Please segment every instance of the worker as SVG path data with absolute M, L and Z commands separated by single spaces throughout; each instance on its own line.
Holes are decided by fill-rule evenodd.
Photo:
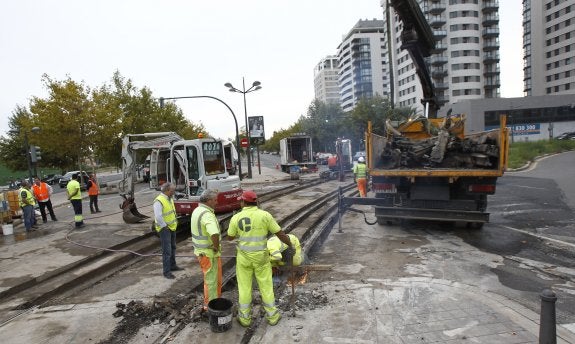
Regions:
M 82 198 L 79 180 L 80 176 L 76 173 L 72 175 L 72 179 L 68 182 L 67 187 L 68 200 L 70 201 L 74 210 L 74 215 L 75 213 L 74 219 L 76 228 L 80 228 L 84 226 L 82 211 Z
M 367 167 L 365 163 L 365 157 L 358 157 L 358 163 L 353 167 L 353 171 L 354 177 L 357 183 L 360 197 L 366 197 L 367 181 L 367 175 L 368 171 Z
M 221 248 L 220 240 L 221 238 L 221 232 L 218 220 L 214 212 L 218 202 L 218 192 L 212 189 L 209 189 L 202 192 L 199 199 L 200 203 L 194 210 L 191 215 L 191 229 L 192 243 L 194 247 L 194 253 L 197 257 L 204 276 L 204 303 L 203 310 L 208 311 L 207 307 L 210 300 L 221 297 L 222 277 Z
M 293 266 L 297 266 L 301 265 L 303 258 L 301 250 L 301 245 L 299 239 L 295 235 L 291 234 L 287 234 L 288 238 L 289 238 L 291 243 L 291 247 L 296 251 L 290 258 L 290 252 L 286 252 L 288 246 L 282 242 L 280 240 L 277 236 L 270 237 L 267 241 L 267 247 L 270 257 L 272 268 L 276 268 L 287 264 Z M 291 262 L 289 261 L 291 257 Z
M 37 228 L 35 218 L 35 212 L 34 207 L 36 202 L 35 201 L 33 194 L 30 190 L 30 185 L 28 180 L 22 180 L 18 195 L 19 200 L 19 204 L 22 210 L 23 214 L 23 218 L 26 232 L 34 231 Z
M 175 277 L 171 271 L 179 271 L 184 269 L 177 266 L 175 258 L 176 254 L 176 239 L 177 219 L 173 197 L 175 193 L 175 186 L 168 181 L 160 186 L 161 193 L 155 199 L 153 204 L 155 223 L 155 228 L 159 235 L 161 241 L 162 253 L 163 276 L 168 279 L 174 279 Z
M 239 198 L 241 202 L 242 210 L 231 218 L 228 230 L 228 240 L 233 240 L 238 237 L 236 260 L 236 274 L 239 296 L 238 321 L 242 326 L 248 327 L 251 323 L 252 284 L 254 275 L 256 279 L 261 296 L 267 322 L 272 326 L 277 324 L 282 317 L 275 305 L 272 276 L 272 269 L 266 243 L 268 234 L 274 234 L 289 247 L 287 253 L 292 255 L 295 251 L 291 246 L 290 240 L 270 213 L 258 208 L 256 192 L 249 190 L 245 190 Z
M 330 155 L 327 160 L 328 168 L 331 171 L 338 171 L 339 169 L 338 163 L 338 159 L 337 155 Z
M 89 203 L 90 209 L 92 214 L 101 212 L 99 209 L 98 204 L 99 186 L 96 180 L 96 176 L 93 172 L 89 177 L 87 184 L 88 193 L 89 197 Z
M 57 221 L 53 208 L 52 203 L 50 198 L 53 192 L 52 187 L 46 183 L 40 180 L 39 176 L 34 176 L 34 184 L 32 189 L 34 196 L 38 202 L 41 215 L 44 224 L 47 222 L 47 217 L 46 210 L 47 208 L 50 215 L 52 221 Z

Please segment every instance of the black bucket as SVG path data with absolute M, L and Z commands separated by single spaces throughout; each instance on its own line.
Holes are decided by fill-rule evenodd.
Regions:
M 209 300 L 208 307 L 209 323 L 212 331 L 217 333 L 224 332 L 231 328 L 232 324 L 232 312 L 233 302 L 225 298 L 217 298 L 210 301 Z

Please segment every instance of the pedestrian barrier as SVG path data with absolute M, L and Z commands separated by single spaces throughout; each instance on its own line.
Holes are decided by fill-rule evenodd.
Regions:
M 229 299 L 223 298 L 216 298 L 208 302 L 208 310 L 209 322 L 211 331 L 217 333 L 224 332 L 231 328 L 232 324 L 232 309 L 233 303 Z

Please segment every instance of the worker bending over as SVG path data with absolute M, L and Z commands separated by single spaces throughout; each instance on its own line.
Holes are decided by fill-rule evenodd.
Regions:
M 303 258 L 301 250 L 301 246 L 299 240 L 296 236 L 292 234 L 287 234 L 288 238 L 290 239 L 291 245 L 292 250 L 289 249 L 289 246 L 282 242 L 277 236 L 273 236 L 268 239 L 267 243 L 267 247 L 270 257 L 272 268 L 283 266 L 287 264 L 289 266 L 291 260 L 291 266 L 298 266 L 302 264 Z M 295 252 L 291 251 L 295 250 Z

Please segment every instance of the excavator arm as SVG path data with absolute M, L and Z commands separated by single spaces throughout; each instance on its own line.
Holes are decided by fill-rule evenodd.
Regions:
M 122 178 L 118 186 L 120 195 L 124 198 L 120 207 L 123 211 L 123 218 L 126 223 L 137 223 L 148 217 L 138 212 L 135 202 L 134 191 L 134 186 L 136 181 L 137 171 L 137 152 L 141 150 L 148 151 L 154 149 L 169 148 L 173 142 L 184 139 L 174 132 L 158 132 L 156 133 L 130 134 L 125 136 L 122 141 Z
M 425 62 L 425 57 L 430 56 L 430 51 L 435 47 L 435 39 L 432 31 L 419 6 L 415 0 L 389 0 L 396 13 L 403 24 L 403 28 L 401 36 L 402 45 L 401 48 L 407 50 L 415 66 L 417 74 L 421 84 L 423 92 L 423 97 L 422 102 L 425 108 L 426 117 L 432 118 L 436 118 L 439 107 L 436 98 L 432 81 Z

